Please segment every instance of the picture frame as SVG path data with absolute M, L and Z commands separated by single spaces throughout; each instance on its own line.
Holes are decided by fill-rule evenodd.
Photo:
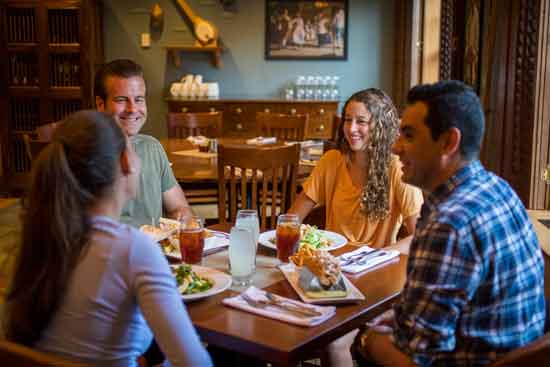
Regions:
M 347 60 L 348 50 L 348 0 L 317 1 L 311 0 L 266 0 L 265 58 L 269 60 Z

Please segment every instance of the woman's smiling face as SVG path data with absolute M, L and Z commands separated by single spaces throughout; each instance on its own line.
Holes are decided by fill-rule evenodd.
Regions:
M 347 106 L 344 112 L 344 124 L 343 129 L 345 138 L 349 145 L 352 152 L 356 152 L 365 151 L 368 147 L 370 136 L 370 132 L 372 124 L 372 116 L 364 103 L 356 101 L 350 101 Z

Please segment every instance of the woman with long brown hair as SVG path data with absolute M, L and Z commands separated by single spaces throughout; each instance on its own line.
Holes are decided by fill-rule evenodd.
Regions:
M 147 235 L 118 222 L 122 208 L 137 193 L 140 161 L 128 140 L 113 118 L 103 113 L 92 111 L 81 111 L 71 116 L 58 127 L 51 143 L 40 154 L 34 166 L 27 210 L 24 215 L 22 245 L 15 274 L 7 300 L 5 331 L 9 340 L 84 362 L 104 366 L 132 366 L 151 342 L 153 333 L 162 350 L 173 365 L 211 365 L 210 357 L 202 346 L 183 305 L 167 262 L 159 248 Z
M 400 181 L 402 174 L 399 158 L 392 154 L 392 146 L 399 132 L 399 122 L 397 110 L 389 97 L 382 90 L 371 88 L 353 94 L 344 105 L 342 123 L 339 129 L 337 150 L 331 150 L 325 153 L 310 176 L 289 212 L 298 214 L 302 221 L 316 205 L 325 205 L 326 229 L 343 234 L 349 241 L 378 248 L 394 244 L 406 253 L 409 247 L 423 200 L 421 191 Z M 334 366 L 354 366 L 349 350 L 357 331 L 357 329 L 336 340 L 328 346 L 323 357 L 323 365 Z M 397 234 L 403 224 L 408 236 L 397 242 Z
M 344 105 L 342 123 L 339 129 L 337 150 L 331 150 L 325 153 L 308 179 L 303 185 L 304 189 L 298 196 L 289 212 L 298 214 L 302 221 L 316 205 L 326 206 L 326 229 L 343 234 L 350 241 L 377 247 L 387 246 L 396 242 L 399 229 L 403 224 L 409 236 L 399 242 L 405 247 L 410 241 L 422 203 L 422 195 L 419 190 L 402 182 L 401 164 L 397 156 L 390 152 L 399 130 L 398 113 L 390 98 L 380 89 L 370 88 L 353 94 Z

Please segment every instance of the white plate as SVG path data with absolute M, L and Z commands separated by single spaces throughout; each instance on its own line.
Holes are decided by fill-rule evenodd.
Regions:
M 334 250 L 343 246 L 348 242 L 345 237 L 337 233 L 329 231 L 323 230 L 319 230 L 332 244 L 326 248 L 322 248 L 322 250 L 327 250 L 329 251 Z M 276 246 L 275 243 L 270 242 L 269 239 L 275 239 L 276 233 L 275 229 L 261 233 L 259 236 L 259 243 L 265 246 L 276 250 Z
M 194 301 L 214 295 L 222 292 L 230 287 L 232 283 L 232 279 L 230 275 L 214 269 L 206 267 L 196 265 L 192 265 L 192 271 L 196 272 L 200 276 L 204 278 L 208 278 L 214 282 L 213 287 L 206 291 L 198 293 L 186 295 L 182 295 L 182 299 L 186 302 Z M 181 265 L 171 265 L 172 269 Z
M 325 304 L 329 304 L 348 303 L 361 301 L 365 299 L 364 295 L 346 278 L 343 273 L 342 276 L 345 285 L 348 292 L 345 297 L 323 298 L 314 298 L 308 297 L 299 285 L 299 268 L 295 266 L 292 262 L 286 264 L 280 265 L 279 268 L 285 277 L 304 303 Z

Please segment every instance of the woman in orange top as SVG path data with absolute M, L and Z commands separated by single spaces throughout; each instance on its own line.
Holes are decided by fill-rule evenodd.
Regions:
M 300 193 L 289 212 L 298 214 L 302 221 L 316 205 L 324 205 L 326 209 L 326 229 L 343 234 L 352 242 L 356 242 L 378 248 L 395 243 L 398 231 L 403 224 L 408 235 L 396 244 L 402 252 L 407 252 L 423 200 L 421 191 L 402 182 L 401 164 L 397 156 L 391 154 L 391 148 L 399 132 L 399 123 L 397 110 L 389 97 L 382 90 L 371 88 L 353 94 L 346 102 L 343 109 L 343 117 L 338 136 L 338 150 L 332 150 L 325 153 L 303 186 L 304 190 Z M 322 364 L 329 366 L 353 366 L 353 362 L 349 349 L 358 330 L 354 330 L 331 343 L 325 351 Z
M 343 109 L 343 122 L 339 128 L 338 141 L 338 150 L 332 150 L 325 153 L 310 176 L 304 184 L 304 190 L 300 193 L 289 212 L 298 214 L 302 221 L 316 205 L 326 206 L 326 229 L 345 235 L 349 241 L 365 244 L 378 248 L 395 243 L 400 226 L 404 224 L 408 237 L 398 241 L 404 251 L 411 240 L 423 200 L 421 191 L 402 182 L 401 164 L 397 156 L 391 154 L 391 147 L 397 136 L 399 127 L 398 113 L 390 98 L 382 90 L 371 88 L 353 94 L 346 102 Z

